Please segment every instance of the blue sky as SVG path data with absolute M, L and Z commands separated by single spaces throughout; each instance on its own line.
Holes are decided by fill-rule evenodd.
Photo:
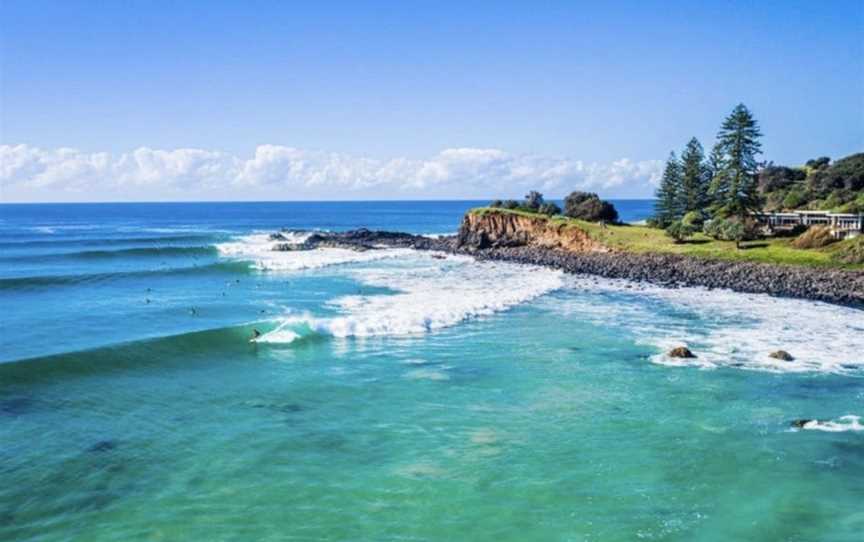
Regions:
M 864 2 L 369 2 L 73 1 L 5 0 L 2 4 L 1 196 L 4 201 L 260 199 L 321 199 L 513 197 L 534 186 L 559 196 L 575 188 L 588 188 L 608 197 L 649 196 L 664 158 L 695 134 L 708 148 L 724 115 L 739 101 L 748 105 L 763 125 L 765 158 L 792 165 L 820 155 L 839 157 L 864 149 Z

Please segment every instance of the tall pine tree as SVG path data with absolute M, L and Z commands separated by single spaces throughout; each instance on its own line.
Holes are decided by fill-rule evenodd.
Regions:
M 681 166 L 674 152 L 671 152 L 669 157 L 666 163 L 660 185 L 656 192 L 655 212 L 654 219 L 660 227 L 665 228 L 668 224 L 682 217 L 681 199 L 680 196 L 682 183 L 681 174 Z
M 720 144 L 716 143 L 713 147 L 708 159 L 708 166 L 710 173 L 710 179 L 707 192 L 708 204 L 709 209 L 715 213 L 724 206 L 728 192 L 728 184 L 726 176 L 723 174 L 725 167 L 725 158 Z
M 717 150 L 722 157 L 722 167 L 714 176 L 712 187 L 715 199 L 714 203 L 720 214 L 742 216 L 758 206 L 758 199 L 756 179 L 758 164 L 756 156 L 761 153 L 761 144 L 758 140 L 762 135 L 757 122 L 744 104 L 739 104 L 724 121 L 718 134 Z
M 697 138 L 693 137 L 687 144 L 681 156 L 681 184 L 679 196 L 680 200 L 679 204 L 683 214 L 693 211 L 702 211 L 707 204 L 709 173 L 705 160 L 703 148 Z

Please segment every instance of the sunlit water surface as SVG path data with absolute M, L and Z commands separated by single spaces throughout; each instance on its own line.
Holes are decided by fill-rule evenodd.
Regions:
M 670 290 L 626 282 L 564 275 L 556 271 L 400 250 L 272 254 L 265 234 L 279 227 L 341 229 L 363 226 L 432 234 L 453 232 L 469 202 L 357 204 L 218 204 L 0 207 L 0 539 L 5 540 L 712 540 L 860 540 L 864 522 L 864 315 L 858 310 L 810 302 L 696 289 Z M 667 358 L 663 352 L 684 343 L 700 356 L 686 364 Z M 618 203 L 627 219 L 643 218 L 651 202 Z M 795 362 L 781 362 L 767 356 L 780 347 L 794 354 Z M 791 430 L 791 419 L 820 419 L 802 430 Z

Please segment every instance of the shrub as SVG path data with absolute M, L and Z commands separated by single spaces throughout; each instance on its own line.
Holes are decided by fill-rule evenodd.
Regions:
M 807 199 L 806 195 L 803 189 L 797 188 L 788 192 L 782 202 L 782 207 L 786 209 L 796 209 L 805 203 L 806 203 Z
M 717 240 L 736 241 L 736 247 L 740 247 L 742 241 L 752 240 L 759 237 L 759 227 L 757 223 L 751 220 L 743 220 L 736 217 L 726 219 L 716 218 L 706 223 L 703 229 L 705 234 Z
M 837 212 L 844 213 L 864 213 L 864 192 L 862 192 L 852 201 L 846 203 L 838 208 Z
M 682 243 L 687 238 L 693 235 L 696 230 L 692 225 L 686 224 L 681 220 L 674 221 L 665 228 L 666 235 L 673 239 L 676 244 Z
M 812 226 L 794 240 L 792 244 L 795 248 L 804 249 L 821 248 L 835 242 L 835 239 L 832 237 L 830 227 L 817 225 L 818 226 Z
M 769 165 L 761 170 L 758 175 L 758 188 L 760 193 L 764 193 L 771 192 L 789 187 L 797 182 L 804 181 L 806 177 L 806 173 L 803 169 L 781 166 Z
M 693 211 L 687 212 L 681 220 L 681 223 L 694 229 L 694 231 L 700 227 L 701 227 L 704 222 L 705 218 L 702 211 Z
M 814 169 L 820 169 L 826 167 L 830 162 L 830 158 L 824 156 L 814 159 L 808 160 L 805 165 L 809 168 Z
M 552 202 L 545 202 L 539 207 L 538 212 L 545 215 L 552 216 L 561 214 L 561 210 L 559 206 Z
M 864 264 L 864 235 L 860 235 L 853 239 L 843 241 L 841 247 L 832 255 L 832 259 L 839 262 L 847 264 Z
M 864 153 L 858 153 L 838 160 L 829 166 L 814 169 L 807 180 L 808 185 L 818 194 L 826 194 L 835 189 L 843 189 L 857 191 L 864 188 Z
M 518 202 L 514 200 L 505 200 L 501 203 L 501 207 L 505 209 L 514 210 L 519 208 L 520 207 L 519 202 Z
M 500 200 L 495 200 L 489 204 L 489 207 L 492 208 L 500 208 L 503 206 L 503 202 Z
M 615 222 L 618 218 L 618 214 L 614 207 L 611 203 L 602 200 L 594 193 L 575 191 L 566 197 L 564 201 L 564 214 L 568 217 L 590 221 L 602 221 Z
M 525 197 L 523 205 L 523 209 L 530 211 L 538 211 L 543 204 L 544 200 L 542 194 L 536 191 L 530 191 Z

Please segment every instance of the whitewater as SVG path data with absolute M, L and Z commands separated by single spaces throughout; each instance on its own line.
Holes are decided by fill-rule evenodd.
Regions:
M 156 204 L 69 206 L 4 206 L 0 243 L 0 462 L 0 540 L 271 539 L 450 539 L 499 540 L 501 532 L 522 533 L 521 539 L 633 540 L 749 539 L 854 540 L 864 527 L 860 512 L 864 403 L 864 311 L 825 303 L 697 288 L 670 288 L 410 249 L 274 251 L 270 234 L 279 231 L 294 243 L 313 232 L 367 227 L 433 235 L 455 231 L 462 213 L 477 202 L 383 202 L 367 204 Z M 674 346 L 688 346 L 698 357 L 682 361 L 665 355 Z M 650 205 L 623 202 L 618 208 L 636 220 Z M 792 362 L 768 357 L 778 348 L 793 354 Z

